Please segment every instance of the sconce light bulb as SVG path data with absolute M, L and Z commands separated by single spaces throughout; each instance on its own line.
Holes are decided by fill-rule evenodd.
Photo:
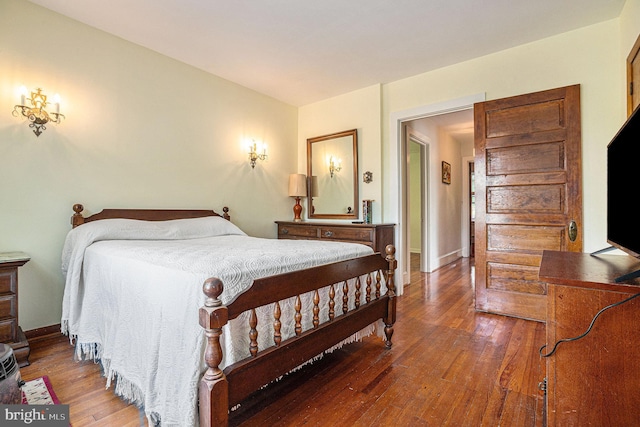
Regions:
M 53 102 L 55 106 L 55 112 L 58 113 L 60 112 L 60 95 L 56 93 L 53 97 Z
M 19 93 L 21 98 L 21 105 L 25 105 L 26 100 L 26 96 L 28 93 L 26 86 L 22 85 L 19 89 Z

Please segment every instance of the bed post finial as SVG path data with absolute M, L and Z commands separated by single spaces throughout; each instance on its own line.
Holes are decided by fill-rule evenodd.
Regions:
M 223 216 L 226 220 L 230 220 L 229 209 L 230 208 L 226 207 L 227 206 L 223 207 Z
M 74 228 L 84 223 L 84 217 L 82 216 L 82 212 L 84 208 L 82 204 L 74 204 L 73 207 L 74 214 L 72 215 L 71 220 L 72 228 Z
M 390 244 L 386 246 L 385 251 L 386 255 L 385 259 L 388 264 L 388 268 L 386 276 L 387 295 L 389 296 L 387 314 L 386 318 L 384 320 L 385 326 L 384 330 L 386 339 L 385 344 L 387 348 L 391 348 L 392 344 L 391 340 L 393 333 L 393 326 L 396 320 L 396 307 L 394 274 L 397 267 L 397 261 L 395 257 L 395 253 L 396 251 L 395 246 Z
M 200 381 L 199 391 L 200 426 L 226 426 L 228 422 L 228 382 L 224 373 L 219 367 L 223 357 L 222 349 L 219 338 L 222 334 L 222 328 L 228 321 L 228 308 L 222 304 L 219 298 L 223 291 L 223 283 L 217 278 L 208 278 L 203 285 L 203 291 L 206 296 L 205 305 L 199 309 L 199 323 L 205 329 L 206 347 L 204 357 L 207 369 Z

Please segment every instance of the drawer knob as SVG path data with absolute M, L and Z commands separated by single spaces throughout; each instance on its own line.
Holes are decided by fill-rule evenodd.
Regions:
M 334 233 L 331 231 L 325 231 L 324 236 L 327 237 L 332 237 Z
M 289 232 L 290 231 L 286 228 L 282 228 L 281 230 L 281 234 L 288 234 Z

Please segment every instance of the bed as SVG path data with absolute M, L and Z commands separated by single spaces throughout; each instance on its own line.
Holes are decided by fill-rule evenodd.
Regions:
M 117 394 L 143 408 L 151 424 L 174 425 L 227 425 L 230 411 L 256 390 L 332 350 L 368 335 L 375 334 L 381 337 L 381 348 L 390 348 L 396 314 L 394 286 L 395 250 L 390 244 L 383 255 L 366 246 L 352 243 L 251 238 L 230 222 L 227 207 L 222 216 L 211 210 L 163 210 L 107 209 L 84 218 L 82 204 L 73 205 L 72 227 L 64 244 L 62 261 L 65 278 L 62 329 L 76 345 L 76 358 L 97 360 L 102 364 L 108 387 L 113 384 Z

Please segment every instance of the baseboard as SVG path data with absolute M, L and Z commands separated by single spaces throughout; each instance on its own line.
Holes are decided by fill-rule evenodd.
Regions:
M 442 256 L 438 258 L 438 264 L 436 268 L 440 268 L 441 267 L 449 264 L 453 262 L 462 257 L 461 251 L 459 249 L 448 254 Z
M 33 329 L 34 330 L 25 331 L 25 335 L 28 340 L 34 340 L 55 334 L 61 334 L 61 325 L 59 324 L 54 325 Z

